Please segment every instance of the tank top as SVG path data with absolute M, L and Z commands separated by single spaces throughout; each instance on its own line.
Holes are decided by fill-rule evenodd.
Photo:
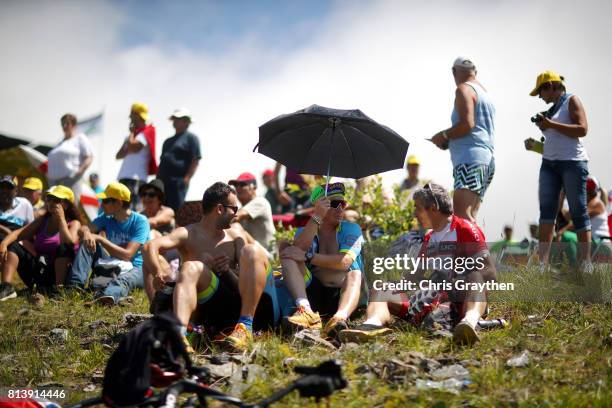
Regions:
M 475 124 L 473 128 L 463 137 L 449 141 L 449 148 L 453 167 L 462 164 L 482 164 L 489 165 L 493 159 L 494 147 L 494 135 L 495 131 L 494 127 L 495 107 L 489 95 L 482 87 L 475 83 L 471 82 L 466 82 L 476 93 L 477 97 L 474 114 Z M 451 121 L 453 126 L 457 124 L 460 120 L 459 114 L 454 107 L 451 117 Z
M 61 243 L 60 235 L 59 231 L 51 236 L 47 235 L 47 230 L 49 217 L 44 217 L 44 221 L 36 233 L 34 242 L 34 246 L 37 256 L 43 256 L 48 265 L 49 264 L 54 261 L 57 252 Z M 75 247 L 75 254 L 78 247 L 78 243 Z
M 543 158 L 549 160 L 587 161 L 588 157 L 581 138 L 573 138 L 567 136 L 555 129 L 547 129 L 542 132 L 546 138 L 544 144 Z M 550 119 L 556 122 L 567 124 L 573 124 L 569 111 L 569 102 L 571 98 L 572 94 L 568 94 L 555 114 Z
M 595 216 L 590 219 L 591 223 L 591 228 L 592 228 L 591 232 L 593 237 L 596 238 L 601 239 L 601 237 L 606 237 L 610 236 L 610 231 L 608 223 L 608 215 L 606 211 L 605 211 L 600 214 Z

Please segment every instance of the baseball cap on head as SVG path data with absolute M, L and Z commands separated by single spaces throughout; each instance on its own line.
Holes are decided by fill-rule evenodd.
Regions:
M 0 177 L 0 184 L 9 184 L 13 187 L 16 187 L 17 185 L 13 176 L 8 175 L 4 175 Z
M 104 192 L 100 193 L 97 195 L 100 199 L 104 199 L 111 198 L 121 201 L 130 202 L 131 196 L 130 190 L 124 184 L 117 182 L 109 183 Z
M 191 112 L 186 108 L 182 107 L 177 109 L 176 109 L 169 118 L 170 120 L 184 118 L 189 119 L 190 122 L 193 122 L 191 115 Z
M 148 183 L 144 184 L 139 188 L 138 192 L 139 194 L 147 188 L 152 188 L 158 190 L 161 194 L 163 197 L 165 194 L 165 190 L 163 181 L 159 179 L 154 179 Z
M 57 198 L 67 200 L 74 204 L 74 195 L 73 191 L 69 188 L 65 186 L 61 185 L 56 185 L 47 190 L 46 195 L 50 195 Z
M 407 165 L 420 165 L 420 159 L 415 155 L 410 155 L 407 160 Z
M 270 169 L 267 169 L 263 172 L 263 176 L 274 176 L 274 170 Z
M 147 121 L 149 116 L 148 113 L 148 107 L 145 103 L 137 102 L 132 104 L 131 108 L 131 112 L 136 113 L 143 121 Z
M 466 69 L 476 69 L 476 67 L 474 63 L 470 58 L 464 56 L 460 56 L 455 59 L 453 63 L 453 67 L 458 67 Z
M 344 200 L 345 198 L 345 187 L 343 183 L 339 182 L 335 183 L 330 183 L 327 188 L 327 197 L 331 200 L 335 199 Z M 321 198 L 325 196 L 325 185 L 321 186 L 319 185 L 314 188 L 311 194 L 310 201 L 314 203 Z
M 536 80 L 536 84 L 533 90 L 530 92 L 530 96 L 537 96 L 539 92 L 541 86 L 547 83 L 556 82 L 564 82 L 564 77 L 553 71 L 548 70 L 539 74 Z
M 587 178 L 586 187 L 587 191 L 595 191 L 599 189 L 599 184 L 596 178 L 592 176 L 590 176 Z
M 43 189 L 43 185 L 42 181 L 38 178 L 34 177 L 28 177 L 30 178 L 26 178 L 24 182 L 23 187 L 24 188 L 35 191 Z
M 230 180 L 228 184 L 231 185 L 235 186 L 242 183 L 248 183 L 253 182 L 251 183 L 256 183 L 256 178 L 252 173 L 248 172 L 243 172 L 245 173 L 242 173 L 235 179 Z

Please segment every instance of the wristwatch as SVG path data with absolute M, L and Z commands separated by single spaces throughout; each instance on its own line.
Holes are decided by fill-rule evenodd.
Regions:
M 305 261 L 308 263 L 310 263 L 312 260 L 314 256 L 314 253 L 309 251 L 308 250 L 305 254 Z
M 321 218 L 315 214 L 314 213 L 311 217 L 311 220 L 316 224 L 319 226 L 321 225 Z

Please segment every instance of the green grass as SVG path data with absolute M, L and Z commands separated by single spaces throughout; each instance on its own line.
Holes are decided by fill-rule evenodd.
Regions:
M 448 339 L 432 338 L 421 331 L 403 324 L 391 335 L 375 343 L 343 348 L 334 352 L 318 347 L 302 347 L 274 334 L 268 334 L 259 339 L 253 362 L 265 367 L 265 373 L 250 384 L 240 396 L 248 401 L 255 401 L 282 387 L 295 377 L 291 368 L 297 364 L 315 364 L 331 357 L 342 360 L 349 387 L 330 397 L 331 406 L 354 407 L 396 407 L 410 405 L 444 407 L 467 406 L 577 406 L 612 407 L 612 307 L 609 301 L 609 279 L 598 275 L 586 281 L 555 281 L 557 286 L 550 293 L 564 299 L 575 297 L 582 301 L 558 301 L 535 302 L 527 295 L 544 292 L 542 287 L 553 287 L 550 280 L 527 270 L 519 270 L 513 275 L 503 275 L 501 279 L 527 283 L 517 294 L 493 295 L 491 317 L 505 317 L 511 320 L 511 327 L 483 333 L 481 342 L 474 348 L 457 348 Z M 66 389 L 68 397 L 64 404 L 93 396 L 100 392 L 100 384 L 94 392 L 86 393 L 82 389 L 92 382 L 92 374 L 103 373 L 106 361 L 125 329 L 121 327 L 123 314 L 128 312 L 145 313 L 147 308 L 144 292 L 136 290 L 134 304 L 109 308 L 96 306 L 86 307 L 85 302 L 91 299 L 73 296 L 57 301 L 47 299 L 43 305 L 35 306 L 26 295 L 0 304 L 0 388 L 34 387 L 43 383 L 59 383 Z M 415 389 L 415 378 L 393 381 L 362 372 L 363 365 L 378 366 L 391 358 L 404 359 L 409 351 L 419 351 L 432 358 L 443 356 L 460 361 L 469 359 L 478 361 L 479 366 L 469 368 L 472 384 L 457 394 L 440 391 Z M 506 368 L 505 361 L 523 351 L 530 350 L 531 363 L 525 368 Z M 291 394 L 277 406 L 297 407 L 317 405 Z M 68 340 L 63 343 L 53 342 L 48 334 L 56 327 L 69 330 Z M 107 324 L 95 329 L 88 327 L 95 320 L 104 320 Z M 290 356 L 297 360 L 287 365 L 282 363 Z M 230 384 L 220 383 L 221 388 L 230 391 Z M 418 378 L 427 378 L 426 374 L 420 370 Z

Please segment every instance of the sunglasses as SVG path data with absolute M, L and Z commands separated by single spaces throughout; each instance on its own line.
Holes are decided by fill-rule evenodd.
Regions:
M 146 197 L 153 198 L 158 196 L 158 193 L 153 191 L 149 191 L 147 192 L 143 192 L 139 194 L 142 197 Z
M 102 200 L 103 205 L 104 204 L 108 204 L 116 202 L 117 200 L 113 198 L 106 198 Z
M 228 208 L 232 210 L 235 215 L 238 211 L 238 206 L 233 206 L 224 204 L 220 204 L 225 208 Z
M 424 189 L 430 191 L 435 203 L 438 210 L 440 209 L 440 205 L 439 204 L 436 196 L 433 191 L 431 187 L 431 183 L 427 183 L 424 187 Z
M 331 200 L 330 203 L 331 208 L 337 208 L 335 209 L 341 208 L 345 208 L 347 203 L 343 200 Z

